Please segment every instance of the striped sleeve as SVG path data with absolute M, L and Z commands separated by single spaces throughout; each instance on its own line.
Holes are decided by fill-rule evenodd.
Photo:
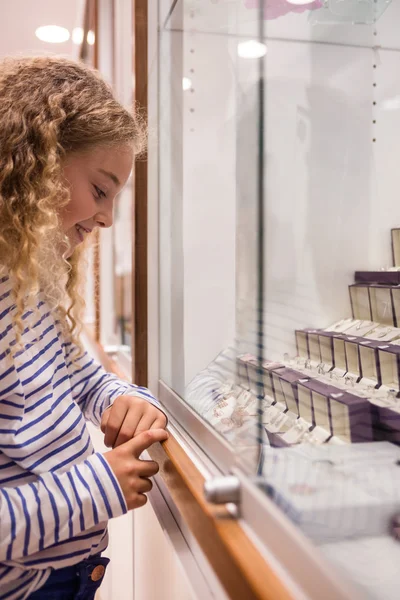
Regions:
M 129 395 L 139 397 L 146 400 L 162 411 L 161 406 L 148 389 L 144 387 L 137 386 L 121 380 L 113 374 L 109 373 L 86 353 L 75 361 L 71 358 L 76 355 L 77 351 L 76 347 L 71 344 L 68 349 L 66 361 L 71 383 L 71 388 L 74 399 L 80 407 L 86 419 L 99 426 L 101 421 L 101 417 L 105 409 L 108 408 L 117 397 L 123 395 Z
M 61 474 L 45 473 L 35 482 L 26 484 L 13 488 L 0 488 L 0 562 L 13 560 L 31 555 L 53 545 L 64 541 L 114 517 L 120 516 L 128 511 L 119 483 L 103 455 L 97 453 L 92 455 L 80 464 Z

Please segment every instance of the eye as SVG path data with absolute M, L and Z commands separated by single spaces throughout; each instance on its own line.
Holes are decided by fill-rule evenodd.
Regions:
M 93 186 L 95 190 L 97 195 L 96 199 L 99 200 L 106 197 L 106 193 L 97 186 L 93 184 Z

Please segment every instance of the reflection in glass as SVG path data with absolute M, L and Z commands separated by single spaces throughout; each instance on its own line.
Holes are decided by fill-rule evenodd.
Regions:
M 399 548 L 393 536 L 400 497 L 400 333 L 396 233 L 400 220 L 398 170 L 400 114 L 393 99 L 400 97 L 400 45 L 396 24 L 400 22 L 400 4 L 381 1 L 331 0 L 309 3 L 268 1 L 178 2 L 160 37 L 160 278 L 161 376 L 164 382 L 230 442 L 250 475 L 262 475 L 271 498 L 368 598 L 397 599 L 399 578 L 395 564 Z M 255 458 L 254 449 L 261 446 L 263 450 Z

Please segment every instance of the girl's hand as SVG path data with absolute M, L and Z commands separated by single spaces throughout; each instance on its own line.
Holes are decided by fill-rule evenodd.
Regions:
M 115 448 L 128 441 L 143 432 L 153 429 L 165 429 L 167 422 L 166 416 L 152 404 L 145 400 L 139 397 L 124 395 L 117 398 L 110 407 L 105 410 L 102 416 L 101 423 L 101 430 L 105 435 L 104 440 L 105 446 Z
M 153 429 L 150 431 L 146 431 L 139 434 L 133 439 L 106 453 L 104 455 L 119 483 L 125 498 L 126 503 L 129 510 L 140 507 L 145 505 L 147 501 L 145 494 L 152 489 L 152 483 L 149 478 L 157 473 L 159 469 L 158 464 L 153 461 L 145 461 L 139 459 L 141 453 L 155 443 L 165 441 L 168 437 L 168 433 L 163 429 Z

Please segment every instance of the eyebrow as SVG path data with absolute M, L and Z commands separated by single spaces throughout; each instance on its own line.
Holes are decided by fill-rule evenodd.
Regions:
M 119 186 L 121 185 L 119 180 L 117 176 L 113 173 L 99 168 L 98 171 L 107 176 L 115 183 L 115 185 Z

